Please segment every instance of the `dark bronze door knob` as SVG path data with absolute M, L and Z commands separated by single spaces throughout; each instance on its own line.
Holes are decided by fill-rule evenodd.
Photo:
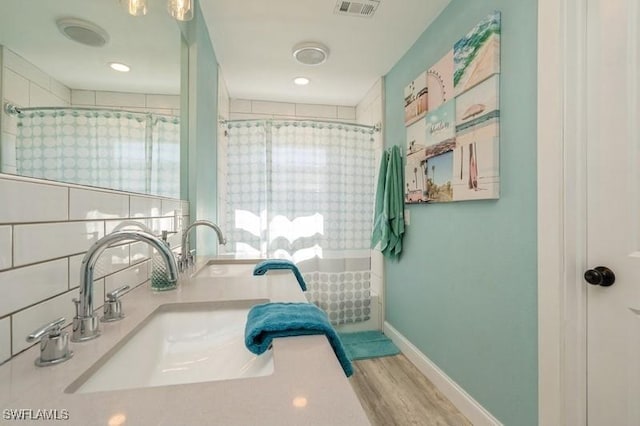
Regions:
M 613 285 L 615 282 L 615 276 L 614 272 L 610 269 L 604 266 L 599 266 L 592 269 L 587 270 L 584 274 L 584 278 L 589 284 L 602 286 L 607 287 Z

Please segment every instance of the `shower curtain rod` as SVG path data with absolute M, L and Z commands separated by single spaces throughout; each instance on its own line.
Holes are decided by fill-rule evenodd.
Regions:
M 86 107 L 19 107 L 8 102 L 4 106 L 5 112 L 10 115 L 17 115 L 24 112 L 41 110 L 42 111 L 53 111 L 57 110 L 64 111 L 69 111 L 73 110 L 78 111 L 83 111 L 102 112 L 134 114 L 140 115 L 161 117 L 162 118 L 169 118 L 179 119 L 179 117 L 170 116 L 170 115 L 146 112 L 117 109 L 94 108 Z
M 285 121 L 310 122 L 323 123 L 336 124 L 347 125 L 355 127 L 360 127 L 365 129 L 369 129 L 376 133 L 381 131 L 381 123 L 379 122 L 372 126 L 353 123 L 336 121 L 295 118 L 295 119 L 288 118 L 286 119 L 246 119 L 228 120 L 220 119 L 219 124 L 223 126 L 232 123 L 240 122 L 261 121 Z

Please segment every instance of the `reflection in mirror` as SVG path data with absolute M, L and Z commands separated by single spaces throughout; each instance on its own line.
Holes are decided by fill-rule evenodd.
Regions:
M 82 0 L 32 0 L 26 5 L 23 0 L 1 0 L 0 5 L 0 71 L 2 107 L 0 127 L 0 172 L 32 177 L 179 198 L 180 138 L 180 30 L 176 23 L 161 7 L 141 17 L 130 16 L 117 0 L 90 1 Z M 129 72 L 116 71 L 127 67 Z M 127 65 L 119 68 L 115 63 Z

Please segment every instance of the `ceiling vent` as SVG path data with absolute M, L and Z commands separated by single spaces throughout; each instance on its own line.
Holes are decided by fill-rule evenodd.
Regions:
M 371 0 L 349 1 L 338 0 L 335 8 L 334 13 L 340 15 L 344 15 L 364 17 L 372 17 L 380 4 L 380 0 Z
M 86 45 L 94 47 L 103 47 L 109 40 L 109 36 L 107 32 L 97 25 L 91 22 L 76 18 L 69 18 L 59 18 L 56 22 L 58 28 L 63 35 L 73 41 Z

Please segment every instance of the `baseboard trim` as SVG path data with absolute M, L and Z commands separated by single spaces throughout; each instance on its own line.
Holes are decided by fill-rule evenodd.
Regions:
M 383 330 L 385 335 L 390 338 L 407 358 L 444 394 L 473 425 L 478 426 L 504 426 L 495 417 L 474 399 L 462 388 L 441 370 L 415 346 L 392 326 L 385 320 Z

